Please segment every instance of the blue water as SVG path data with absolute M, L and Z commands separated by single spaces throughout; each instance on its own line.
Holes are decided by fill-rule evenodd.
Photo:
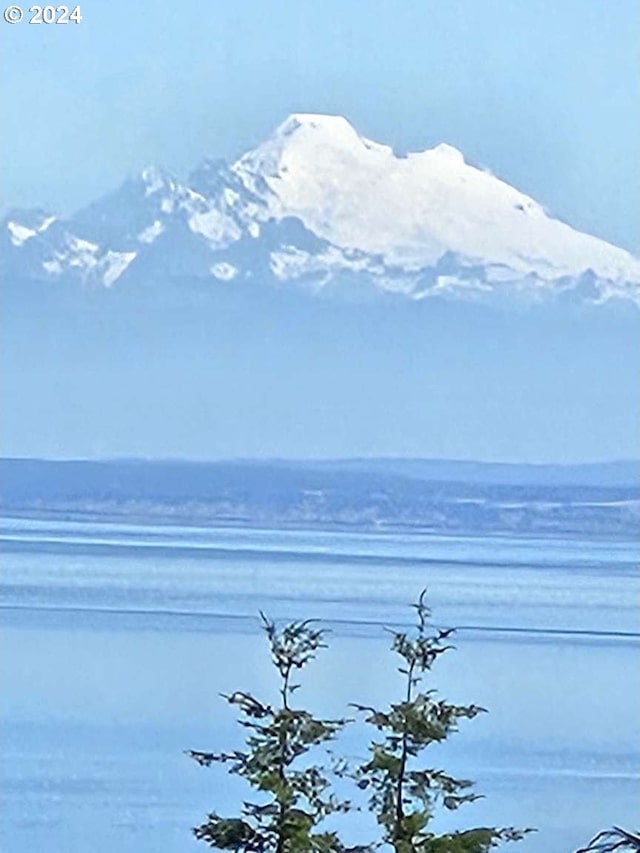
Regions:
M 272 697 L 274 684 L 256 614 L 262 609 L 275 618 L 318 617 L 332 628 L 330 647 L 306 673 L 300 696 L 321 713 L 341 715 L 347 702 L 380 703 L 393 699 L 398 686 L 383 626 L 410 622 L 409 602 L 427 585 L 436 624 L 460 626 L 454 651 L 434 671 L 434 683 L 449 700 L 482 704 L 491 712 L 467 724 L 450 742 L 433 750 L 431 763 L 474 780 L 486 798 L 438 822 L 438 828 L 484 824 L 535 826 L 540 830 L 515 848 L 525 853 L 569 853 L 600 829 L 616 823 L 633 827 L 640 822 L 640 678 L 640 588 L 636 545 L 626 542 L 385 534 L 378 535 L 5 520 L 0 526 L 3 554 L 1 699 L 3 808 L 0 814 L 0 848 L 15 853 L 59 851 L 63 853 L 176 853 L 207 848 L 191 839 L 190 829 L 212 809 L 231 811 L 246 791 L 219 768 L 201 769 L 182 754 L 186 748 L 217 749 L 240 744 L 241 733 L 219 693 L 244 687 Z M 342 821 L 347 840 L 366 840 L 375 828 L 363 814 Z M 355 758 L 364 756 L 364 732 L 355 728 L 344 736 L 339 748 Z

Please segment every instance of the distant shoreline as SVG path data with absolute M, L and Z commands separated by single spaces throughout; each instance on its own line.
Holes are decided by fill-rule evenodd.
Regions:
M 635 464 L 614 463 L 615 479 L 611 480 L 611 466 L 589 466 L 582 483 L 559 484 L 556 467 L 540 469 L 540 482 L 517 482 L 519 467 L 498 466 L 498 474 L 508 482 L 496 481 L 496 468 L 471 465 L 469 480 L 459 481 L 460 463 L 435 463 L 428 460 L 347 460 L 331 462 L 236 462 L 200 463 L 136 461 L 92 462 L 0 459 L 0 513 L 22 517 L 212 527 L 322 530 L 443 535 L 576 536 L 627 538 L 640 533 L 640 488 L 634 484 Z M 604 469 L 603 484 L 595 475 Z
M 432 536 L 471 539 L 490 534 L 491 538 L 561 540 L 571 539 L 610 542 L 637 541 L 640 526 L 627 530 L 590 530 L 565 528 L 556 530 L 542 529 L 525 530 L 519 529 L 472 530 L 389 523 L 368 524 L 310 521 L 281 521 L 268 524 L 256 520 L 213 517 L 207 520 L 187 515 L 163 514 L 133 514 L 129 512 L 87 512 L 50 509 L 34 510 L 9 509 L 0 506 L 0 520 L 31 521 L 37 522 L 128 525 L 150 527 L 186 527 L 196 529 L 263 530 L 267 532 L 300 532 L 304 531 L 343 534 L 361 534 L 373 536 L 399 535 Z

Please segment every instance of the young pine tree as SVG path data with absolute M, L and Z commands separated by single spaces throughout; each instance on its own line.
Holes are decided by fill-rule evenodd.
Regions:
M 379 735 L 371 742 L 369 760 L 356 768 L 353 774 L 359 788 L 369 791 L 369 806 L 382 830 L 382 843 L 391 846 L 396 853 L 485 853 L 501 841 L 519 840 L 526 832 L 513 829 L 478 828 L 436 836 L 429 827 L 438 808 L 453 810 L 478 798 L 472 791 L 473 782 L 465 779 L 456 779 L 443 771 L 425 766 L 423 754 L 431 745 L 442 741 L 457 730 L 459 719 L 472 719 L 485 710 L 475 705 L 455 705 L 438 698 L 436 690 L 421 690 L 422 680 L 440 656 L 453 647 L 446 643 L 453 630 L 430 630 L 428 623 L 430 615 L 423 591 L 415 607 L 417 614 L 417 628 L 413 635 L 403 632 L 393 632 L 392 648 L 401 658 L 399 669 L 405 683 L 405 692 L 401 700 L 383 710 L 356 705 L 357 710 L 365 713 L 366 722 L 378 729 Z
M 207 766 L 217 762 L 227 765 L 229 773 L 241 776 L 260 795 L 258 802 L 245 802 L 240 815 L 229 819 L 212 812 L 205 823 L 192 831 L 197 838 L 217 849 L 260 853 L 341 853 L 344 849 L 336 833 L 321 831 L 318 826 L 330 814 L 349 811 L 350 804 L 337 799 L 331 792 L 330 783 L 322 767 L 303 760 L 309 751 L 332 739 L 345 726 L 346 720 L 322 720 L 292 705 L 294 694 L 299 686 L 293 676 L 315 657 L 316 651 L 323 647 L 324 632 L 316 628 L 308 621 L 290 624 L 280 630 L 263 616 L 263 626 L 269 642 L 273 664 L 278 672 L 280 700 L 276 708 L 242 691 L 223 697 L 239 709 L 242 724 L 248 731 L 246 750 L 226 753 L 187 752 L 199 764 Z

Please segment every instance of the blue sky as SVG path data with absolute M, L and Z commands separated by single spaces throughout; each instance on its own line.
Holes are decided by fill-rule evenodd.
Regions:
M 83 23 L 64 27 L 0 24 L 2 206 L 40 205 L 64 214 L 96 198 L 151 161 L 185 175 L 205 156 L 235 157 L 259 142 L 292 111 L 343 113 L 363 135 L 412 151 L 446 141 L 545 205 L 554 214 L 581 229 L 640 253 L 640 20 L 636 0 L 271 0 L 220 1 L 96 0 L 82 4 Z M 21 326 L 21 293 L 5 338 L 7 364 L 21 366 L 5 379 L 5 455 L 96 456 L 131 455 L 211 457 L 239 456 L 408 455 L 495 460 L 572 462 L 638 455 L 637 314 L 551 309 L 528 319 L 443 307 L 364 321 L 358 309 L 312 309 L 305 324 L 269 303 L 269 293 L 244 313 L 213 304 L 210 311 L 182 317 L 168 313 L 139 323 L 137 313 L 69 320 L 68 307 L 39 302 Z
M 58 211 L 70 211 L 119 183 L 124 176 L 148 162 L 159 162 L 183 175 L 205 155 L 233 157 L 259 141 L 291 111 L 337 112 L 346 115 L 363 134 L 403 149 L 420 149 L 444 140 L 462 149 L 470 161 L 482 164 L 544 203 L 553 213 L 577 226 L 638 252 L 640 248 L 640 17 L 635 0 L 438 0 L 280 0 L 240 2 L 95 0 L 82 4 L 83 23 L 64 27 L 2 24 L 2 188 L 2 206 L 42 204 Z

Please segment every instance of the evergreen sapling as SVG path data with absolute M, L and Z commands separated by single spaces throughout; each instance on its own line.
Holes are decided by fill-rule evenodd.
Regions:
M 414 634 L 392 630 L 392 649 L 401 659 L 399 669 L 405 683 L 405 693 L 400 701 L 382 710 L 360 705 L 354 706 L 379 733 L 370 745 L 370 759 L 351 772 L 359 788 L 369 793 L 369 806 L 381 828 L 381 843 L 392 847 L 396 853 L 485 853 L 502 841 L 520 840 L 528 830 L 478 828 L 441 835 L 434 834 L 429 827 L 438 809 L 454 810 L 477 799 L 472 782 L 466 779 L 457 779 L 441 770 L 424 766 L 423 753 L 432 745 L 443 741 L 457 730 L 460 719 L 472 719 L 486 710 L 476 705 L 455 705 L 438 698 L 436 690 L 421 690 L 422 681 L 439 657 L 452 648 L 447 642 L 454 631 L 431 629 L 428 623 L 430 612 L 425 602 L 425 590 L 414 607 L 417 613 L 417 626 Z
M 225 753 L 187 752 L 193 759 L 203 766 L 219 763 L 226 765 L 229 773 L 242 777 L 260 796 L 258 800 L 244 803 L 240 815 L 230 818 L 211 813 L 206 822 L 192 830 L 196 837 L 214 848 L 252 853 L 342 853 L 344 848 L 337 834 L 319 829 L 319 825 L 331 814 L 348 812 L 351 805 L 332 794 L 330 780 L 322 767 L 309 760 L 308 752 L 333 739 L 345 724 L 346 720 L 328 720 L 316 718 L 310 712 L 293 707 L 293 697 L 300 685 L 294 681 L 295 674 L 314 658 L 317 651 L 324 647 L 324 631 L 316 628 L 311 621 L 296 622 L 279 629 L 262 615 L 263 627 L 269 642 L 272 660 L 279 676 L 279 701 L 276 708 L 242 691 L 223 697 L 239 710 L 242 726 L 248 730 L 246 749 Z

